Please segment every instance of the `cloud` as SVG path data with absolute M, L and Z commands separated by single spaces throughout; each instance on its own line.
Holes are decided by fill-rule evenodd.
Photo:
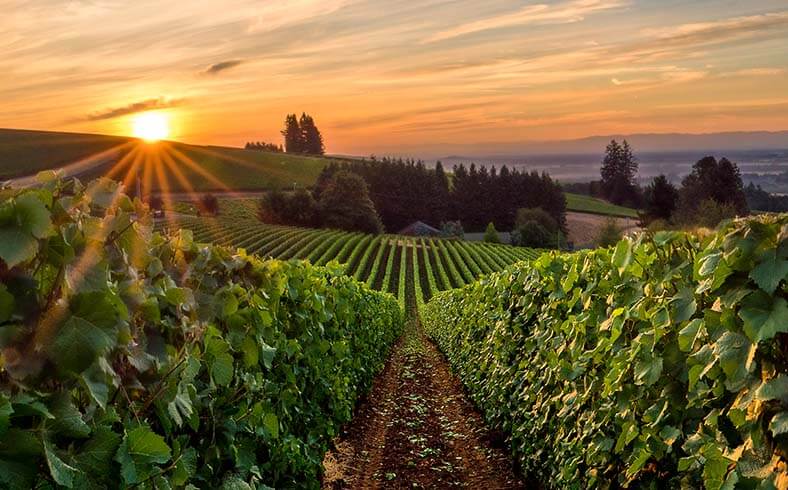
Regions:
M 132 114 L 152 110 L 162 109 L 174 107 L 182 104 L 185 99 L 174 99 L 162 97 L 152 98 L 136 102 L 120 107 L 112 108 L 108 109 L 88 115 L 85 119 L 89 121 L 96 121 L 105 120 Z
M 788 70 L 784 68 L 761 67 L 763 68 L 754 68 L 742 69 L 734 71 L 728 74 L 728 76 L 758 77 L 764 77 L 780 75 L 785 74 Z
M 219 73 L 233 68 L 238 66 L 243 63 L 243 60 L 236 59 L 234 60 L 229 60 L 216 63 L 209 65 L 202 73 L 205 75 L 215 75 Z
M 594 12 L 612 9 L 628 4 L 621 0 L 575 0 L 552 6 L 545 3 L 526 6 L 517 11 L 504 14 L 463 24 L 453 28 L 439 32 L 423 41 L 427 43 L 445 40 L 473 33 L 518 25 L 541 24 L 562 24 L 578 22 L 584 20 L 585 16 Z
M 611 78 L 611 81 L 613 85 L 619 86 L 625 83 L 616 78 Z

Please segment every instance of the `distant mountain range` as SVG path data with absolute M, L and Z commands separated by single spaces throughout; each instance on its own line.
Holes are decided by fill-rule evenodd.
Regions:
M 788 131 L 768 132 L 764 131 L 730 132 L 695 134 L 680 133 L 628 134 L 620 134 L 588 137 L 579 139 L 521 142 L 517 143 L 479 143 L 475 144 L 445 145 L 456 154 L 443 157 L 447 159 L 463 159 L 488 156 L 492 157 L 533 155 L 602 153 L 605 147 L 612 139 L 621 140 L 626 139 L 634 148 L 636 152 L 681 152 L 769 150 L 788 150 Z

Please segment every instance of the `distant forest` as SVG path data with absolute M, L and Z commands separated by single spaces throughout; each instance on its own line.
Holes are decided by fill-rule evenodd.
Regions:
M 504 167 L 499 171 L 471 164 L 467 169 L 464 165 L 455 166 L 451 178 L 446 174 L 440 161 L 431 169 L 420 161 L 383 158 L 330 164 L 324 168 L 315 185 L 314 195 L 317 200 L 337 172 L 344 170 L 361 176 L 367 184 L 370 196 L 387 231 L 395 233 L 418 219 L 434 226 L 451 221 L 461 221 L 464 231 L 475 232 L 483 231 L 491 221 L 498 229 L 509 230 L 515 226 L 517 210 L 521 208 L 541 208 L 557 222 L 562 230 L 566 229 L 566 202 L 560 185 L 547 174 L 521 172 Z

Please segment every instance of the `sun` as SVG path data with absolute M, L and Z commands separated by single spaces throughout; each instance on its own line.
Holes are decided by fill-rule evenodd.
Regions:
M 137 115 L 132 119 L 133 131 L 133 135 L 146 141 L 153 142 L 167 138 L 169 134 L 169 119 L 166 114 L 158 112 L 146 112 Z

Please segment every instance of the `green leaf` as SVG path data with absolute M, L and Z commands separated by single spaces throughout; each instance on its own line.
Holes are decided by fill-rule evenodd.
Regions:
M 691 321 L 679 332 L 678 341 L 679 349 L 684 352 L 691 352 L 693 349 L 700 332 L 702 332 L 701 328 L 704 326 L 703 320 L 696 318 Z
M 779 285 L 780 282 L 788 277 L 788 260 L 777 257 L 776 248 L 766 252 L 763 256 L 761 261 L 750 273 L 749 277 L 753 279 L 760 288 L 769 294 L 773 294 Z
M 788 375 L 782 374 L 761 384 L 756 391 L 756 398 L 762 401 L 777 400 L 781 400 L 786 403 L 788 403 Z
M 638 436 L 639 432 L 637 425 L 634 421 L 627 421 L 622 427 L 621 432 L 616 443 L 614 450 L 616 453 L 620 453 L 628 444 Z
M 56 454 L 55 449 L 49 441 L 44 441 L 44 446 L 45 454 L 50 473 L 55 482 L 68 488 L 72 488 L 73 486 L 75 476 L 79 473 L 79 470 L 67 464 Z
M 75 316 L 65 322 L 58 332 L 48 351 L 50 357 L 58 368 L 65 372 L 80 373 L 86 369 L 102 354 L 108 351 L 114 344 L 115 339 L 109 336 L 105 331 L 86 320 Z
M 253 488 L 243 480 L 237 477 L 229 477 L 223 481 L 221 486 L 221 490 L 250 490 Z
M 183 451 L 173 471 L 172 478 L 172 483 L 178 487 L 186 484 L 191 477 L 195 474 L 197 466 L 197 452 L 192 446 Z
M 171 457 L 170 449 L 162 437 L 146 427 L 139 427 L 127 433 L 117 450 L 114 458 L 121 466 L 121 474 L 125 482 L 130 485 L 138 483 L 155 474 L 157 470 L 155 464 L 162 464 L 168 462 Z
M 171 452 L 169 447 L 161 436 L 152 431 L 146 427 L 139 427 L 127 433 L 124 443 L 125 442 L 128 446 L 129 455 L 136 460 L 163 464 L 169 461 L 171 457 Z
M 15 305 L 15 300 L 13 295 L 8 292 L 7 288 L 4 284 L 0 284 L 0 323 L 8 321 L 11 317 L 14 311 Z
M 275 347 L 270 346 L 263 342 L 261 347 L 264 366 L 268 369 L 272 369 L 272 364 L 276 354 L 277 350 Z
M 754 342 L 771 339 L 779 332 L 788 332 L 788 302 L 782 297 L 771 298 L 760 290 L 751 294 L 744 299 L 739 314 L 744 323 L 744 330 L 748 337 Z
M 263 418 L 263 424 L 266 429 L 270 435 L 273 439 L 277 439 L 279 436 L 279 422 L 278 418 L 275 414 L 271 413 L 266 413 Z
M 719 490 L 725 481 L 730 460 L 724 457 L 719 448 L 712 444 L 705 446 L 702 453 L 706 460 L 703 469 L 703 479 L 704 485 L 707 490 Z
M 673 297 L 671 301 L 672 307 L 672 321 L 677 324 L 690 319 L 694 314 L 697 308 L 697 306 L 692 288 L 683 288 L 677 295 Z
M 7 488 L 13 490 L 28 490 L 34 487 L 34 480 L 38 470 L 37 466 L 29 464 L 27 461 L 23 462 L 6 460 L 0 458 L 0 488 Z
M 782 411 L 774 416 L 771 420 L 769 424 L 769 430 L 775 437 L 781 435 L 788 433 L 788 411 Z
M 257 344 L 253 338 L 249 336 L 246 336 L 243 341 L 242 345 L 242 349 L 244 361 L 244 364 L 247 369 L 258 364 L 259 358 L 259 348 Z
M 619 272 L 623 272 L 630 263 L 632 255 L 632 244 L 629 239 L 624 239 L 619 241 L 614 251 L 612 259 L 613 264 L 618 268 Z
M 663 359 L 660 357 L 653 358 L 639 361 L 636 365 L 635 370 L 635 384 L 648 386 L 652 385 L 658 381 L 661 375 L 663 367 Z
M 744 336 L 727 330 L 717 341 L 713 347 L 715 353 L 718 357 L 720 365 L 730 381 L 736 383 L 744 380 L 747 373 L 747 360 L 754 345 Z
M 211 374 L 216 384 L 221 386 L 225 386 L 230 384 L 233 378 L 233 358 L 231 354 L 227 353 L 222 353 L 217 355 L 212 364 L 211 369 Z
M 26 262 L 34 258 L 38 250 L 38 242 L 33 236 L 17 229 L 0 228 L 0 257 L 6 264 L 10 268 L 14 267 L 19 264 Z
M 31 193 L 27 193 L 20 196 L 16 199 L 15 211 L 20 228 L 36 238 L 44 238 L 51 233 L 52 229 L 51 215 L 45 205 L 38 197 Z
M 102 427 L 95 430 L 93 435 L 82 447 L 76 459 L 76 464 L 83 472 L 100 477 L 109 477 L 111 472 L 111 467 L 113 458 L 121 442 L 122 437 L 108 428 Z
M 81 414 L 73 404 L 70 398 L 66 393 L 62 393 L 54 398 L 50 405 L 50 410 L 55 418 L 47 422 L 47 426 L 53 433 L 67 437 L 78 438 L 86 438 L 90 433 L 90 428 L 84 421 Z
M 660 437 L 666 445 L 671 446 L 681 435 L 681 430 L 670 425 L 666 425 L 660 430 L 659 435 Z

